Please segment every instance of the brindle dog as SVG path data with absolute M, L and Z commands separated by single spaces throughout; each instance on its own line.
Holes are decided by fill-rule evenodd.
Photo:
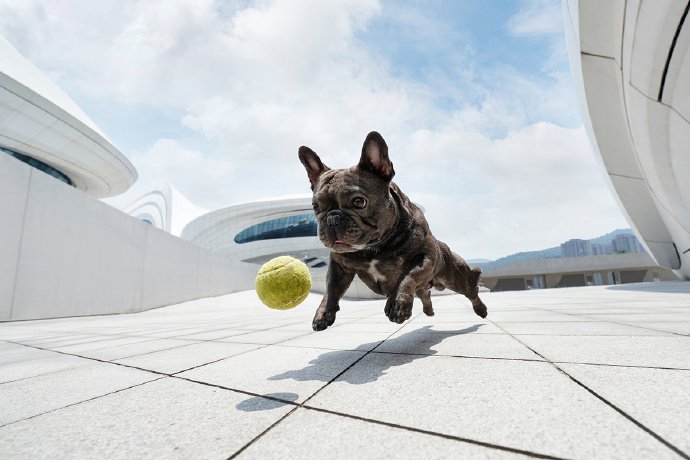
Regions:
M 430 294 L 431 287 L 441 290 L 446 287 L 467 297 L 472 303 L 475 313 L 484 319 L 488 309 L 478 296 L 478 283 L 481 270 L 470 268 L 463 258 L 452 252 L 446 244 L 435 239 L 421 210 L 391 181 L 395 173 L 385 141 L 379 133 L 371 132 L 365 139 L 359 164 L 351 168 L 334 170 L 324 165 L 316 153 L 304 146 L 299 148 L 299 157 L 307 172 L 313 193 L 313 207 L 318 223 L 319 239 L 331 250 L 325 295 L 315 314 L 312 326 L 315 331 L 323 330 L 334 323 L 340 300 L 356 275 L 374 292 L 387 296 L 384 312 L 391 321 L 401 323 L 411 317 L 414 295 L 421 299 L 424 313 L 429 316 L 434 315 Z

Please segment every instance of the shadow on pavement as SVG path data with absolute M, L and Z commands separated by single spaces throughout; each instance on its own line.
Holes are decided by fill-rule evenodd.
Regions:
M 288 403 L 266 398 L 274 398 L 286 401 L 295 402 L 299 397 L 299 395 L 292 393 L 270 393 L 265 395 L 253 397 L 241 402 L 236 405 L 236 409 L 246 412 L 262 411 L 275 409 L 287 405 Z
M 339 377 L 339 380 L 354 384 L 363 384 L 373 382 L 386 373 L 389 368 L 403 365 L 424 357 L 436 354 L 432 347 L 438 344 L 448 337 L 466 334 L 477 331 L 483 324 L 477 324 L 460 330 L 448 331 L 436 331 L 427 326 L 404 334 L 393 339 L 385 340 L 385 353 L 376 353 L 376 358 L 367 361 L 366 366 L 362 365 L 358 366 L 356 372 L 350 370 Z M 310 362 L 308 366 L 302 369 L 288 371 L 269 378 L 269 380 L 281 380 L 292 379 L 298 381 L 306 381 L 319 380 L 325 382 L 329 382 L 334 374 L 334 369 L 342 367 L 342 363 L 352 358 L 352 351 L 339 350 L 325 353 Z M 363 348 L 371 349 L 379 345 L 379 341 L 366 344 Z
M 357 385 L 374 382 L 392 367 L 404 365 L 421 358 L 437 354 L 431 348 L 440 343 L 446 338 L 475 332 L 484 324 L 476 324 L 460 330 L 440 331 L 433 330 L 430 325 L 407 333 L 392 339 L 384 341 L 386 352 L 376 353 L 374 359 L 368 360 L 366 365 L 360 365 L 348 370 L 338 380 Z M 302 369 L 288 371 L 268 378 L 273 381 L 279 380 L 314 381 L 330 382 L 346 362 L 353 360 L 353 350 L 340 350 L 324 353 L 310 362 L 308 366 Z M 272 393 L 250 398 L 237 404 L 236 409 L 246 412 L 269 410 L 281 407 L 290 403 L 267 399 L 272 398 L 293 402 L 297 400 L 299 396 L 294 393 Z M 358 348 L 371 349 L 380 345 L 380 341 L 365 344 Z

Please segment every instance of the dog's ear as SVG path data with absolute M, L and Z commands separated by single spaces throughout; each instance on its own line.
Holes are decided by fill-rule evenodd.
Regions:
M 391 181 L 395 174 L 393 165 L 388 156 L 388 148 L 383 138 L 378 132 L 372 131 L 367 136 L 364 142 L 361 157 L 357 168 L 368 171 L 377 175 L 386 181 Z
M 315 186 L 321 174 L 326 171 L 330 170 L 329 166 L 324 165 L 317 154 L 309 148 L 305 146 L 301 146 L 298 151 L 300 161 L 304 166 L 307 172 L 312 191 L 314 191 Z

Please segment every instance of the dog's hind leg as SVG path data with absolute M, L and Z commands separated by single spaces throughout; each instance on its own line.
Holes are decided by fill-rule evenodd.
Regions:
M 487 307 L 478 296 L 479 288 L 478 284 L 481 273 L 481 270 L 477 268 L 471 269 L 463 258 L 452 252 L 445 243 L 439 242 L 443 255 L 445 264 L 444 270 L 438 276 L 443 284 L 450 289 L 467 297 L 470 301 L 476 314 L 484 319 L 487 315 Z
M 434 316 L 433 306 L 432 306 L 430 290 L 425 288 L 419 288 L 415 291 L 415 295 L 422 301 L 423 308 L 423 312 L 428 316 Z

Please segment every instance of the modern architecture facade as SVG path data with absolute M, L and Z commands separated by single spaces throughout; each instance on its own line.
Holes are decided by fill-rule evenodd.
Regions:
M 312 197 L 310 193 L 292 196 L 265 199 L 233 205 L 208 212 L 190 221 L 182 230 L 181 237 L 203 248 L 226 255 L 237 262 L 245 273 L 251 275 L 239 289 L 253 289 L 254 283 L 253 277 L 262 265 L 269 260 L 280 255 L 289 255 L 303 261 L 309 268 L 312 278 L 312 290 L 316 292 L 324 292 L 329 257 L 329 250 L 323 246 L 317 235 L 318 227 L 312 208 Z M 367 288 L 357 277 L 345 296 L 351 298 L 376 298 L 380 297 Z
M 229 257 L 206 250 L 161 230 L 175 231 L 167 206 L 175 193 L 169 193 L 160 200 L 149 199 L 149 207 L 144 204 L 137 211 L 149 217 L 150 225 L 102 202 L 96 198 L 115 196 L 129 189 L 137 177 L 136 169 L 65 92 L 21 56 L 4 37 L 0 36 L 0 198 L 0 321 L 101 314 L 135 312 L 188 300 L 232 292 L 243 282 L 242 275 Z
M 106 137 L 69 96 L 24 58 L 17 51 L 4 37 L 0 36 L 0 145 L 0 154 L 6 154 L 50 175 L 94 197 L 109 197 L 125 192 L 137 179 L 136 169 L 127 159 Z
M 629 252 L 626 253 L 590 256 L 532 259 L 494 267 L 489 266 L 482 269 L 482 279 L 487 288 L 493 291 L 519 290 L 619 284 L 661 281 L 674 281 L 678 279 L 674 272 L 658 265 L 647 252 Z
M 613 191 L 643 245 L 659 264 L 674 270 L 680 276 L 690 279 L 690 128 L 690 2 L 677 0 L 562 0 L 570 63 L 585 125 L 594 150 L 600 159 Z
M 176 236 L 180 236 L 185 225 L 191 220 L 210 211 L 194 204 L 170 184 L 162 184 L 149 191 L 123 208 L 124 212 L 154 227 Z

